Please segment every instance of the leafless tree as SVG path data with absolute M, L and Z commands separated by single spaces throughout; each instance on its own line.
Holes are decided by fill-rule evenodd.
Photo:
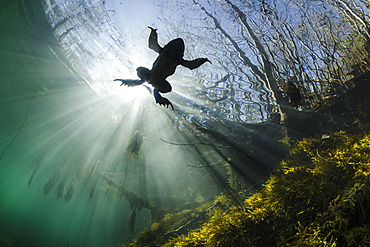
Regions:
M 223 107 L 232 104 L 237 115 L 246 115 L 243 111 L 251 110 L 237 94 L 258 95 L 257 99 L 250 96 L 250 102 L 254 102 L 260 107 L 261 117 L 266 110 L 269 115 L 275 111 L 280 112 L 282 122 L 285 115 L 294 113 L 294 108 L 301 110 L 312 108 L 316 109 L 320 105 L 330 104 L 330 100 L 338 98 L 339 94 L 344 92 L 354 86 L 347 82 L 351 77 L 352 70 L 361 65 L 362 73 L 369 60 L 369 21 L 368 6 L 364 0 L 326 0 L 314 1 L 292 0 L 281 1 L 271 0 L 241 1 L 225 0 L 216 2 L 192 0 L 182 2 L 181 8 L 187 13 L 183 16 L 181 28 L 173 27 L 181 34 L 187 34 L 190 45 L 199 50 L 216 50 L 211 56 L 213 60 L 217 62 L 220 71 L 224 71 L 228 77 L 224 80 L 219 80 L 226 75 L 219 76 L 217 80 L 205 77 L 202 71 L 197 72 L 199 77 L 204 78 L 197 83 L 201 89 L 198 96 Z M 285 88 L 293 88 L 294 94 L 287 92 Z M 234 117 L 238 121 L 244 121 L 242 117 Z M 203 46 L 195 43 L 202 39 Z M 174 25 L 168 18 L 167 24 Z

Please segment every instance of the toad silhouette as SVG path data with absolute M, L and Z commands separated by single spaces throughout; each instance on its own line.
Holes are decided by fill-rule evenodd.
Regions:
M 206 62 L 211 62 L 206 58 L 199 58 L 190 61 L 183 58 L 185 48 L 184 39 L 178 38 L 171 41 L 162 48 L 158 43 L 158 37 L 157 30 L 151 27 L 147 27 L 152 30 L 149 37 L 149 48 L 160 54 L 154 62 L 151 70 L 144 67 L 139 67 L 136 69 L 139 79 L 116 79 L 113 81 L 122 81 L 121 85 L 132 86 L 138 86 L 145 82 L 147 82 L 154 87 L 153 93 L 156 101 L 159 105 L 167 106 L 167 109 L 170 105 L 173 111 L 173 104 L 166 98 L 162 97 L 159 93 L 167 93 L 172 91 L 172 87 L 166 79 L 169 76 L 173 75 L 178 65 L 181 65 L 192 70 L 198 68 Z

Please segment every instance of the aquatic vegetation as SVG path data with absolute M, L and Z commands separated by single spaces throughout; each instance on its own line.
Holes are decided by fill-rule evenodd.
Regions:
M 45 184 L 44 189 L 44 194 L 47 195 L 48 195 L 53 188 L 54 188 L 56 180 L 58 179 L 60 172 L 58 172 L 60 171 L 56 172 L 53 176 L 49 178 L 48 182 Z
M 64 197 L 64 202 L 67 203 L 72 199 L 74 191 L 74 186 L 75 185 L 71 184 Z
M 208 218 L 201 227 L 190 232 L 171 239 L 166 243 L 161 241 L 165 240 L 163 236 L 163 229 L 175 223 L 165 219 L 151 226 L 129 246 L 155 246 L 141 241 L 143 236 L 153 234 L 151 240 L 158 245 L 169 246 L 368 246 L 370 242 L 370 139 L 370 134 L 354 135 L 349 135 L 344 132 L 338 132 L 315 139 L 304 139 L 296 144 L 290 153 L 273 173 L 260 191 L 251 195 L 244 200 L 244 208 L 234 204 L 228 196 L 220 196 L 217 200 L 221 205 L 207 213 Z
M 35 163 L 35 164 L 32 174 L 29 179 L 28 182 L 28 186 L 30 186 L 35 176 L 39 170 L 42 164 L 43 164 L 44 154 L 43 154 L 39 156 Z
M 192 229 L 191 226 L 194 228 L 195 225 L 198 225 L 195 228 L 200 226 L 205 219 L 206 215 L 204 214 L 214 205 L 206 204 L 192 210 L 188 209 L 183 210 L 177 213 L 169 213 L 165 215 L 162 219 L 154 223 L 143 231 L 133 242 L 126 246 L 149 246 L 147 247 L 156 246 L 160 246 L 167 242 L 170 238 L 175 236 L 176 232 L 179 233 L 185 233 Z
M 143 134 L 138 131 L 136 131 L 132 136 L 129 141 L 125 150 L 129 155 L 130 160 L 131 159 L 137 159 L 141 151 L 146 138 Z
M 65 180 L 62 180 L 59 184 L 57 190 L 57 199 L 59 199 L 63 197 L 65 185 Z

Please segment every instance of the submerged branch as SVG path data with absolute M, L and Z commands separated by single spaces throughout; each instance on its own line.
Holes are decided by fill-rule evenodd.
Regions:
M 215 163 L 204 165 L 195 165 L 189 164 L 185 167 L 189 167 L 202 168 L 215 166 L 228 164 L 226 163 L 228 162 L 218 162 L 220 163 Z
M 149 209 L 153 209 L 153 206 L 146 200 L 142 198 L 136 193 L 132 191 L 125 188 L 125 187 L 118 184 L 113 180 L 107 177 L 100 173 L 101 176 L 105 179 L 108 184 L 108 185 L 115 187 L 121 191 L 124 196 L 129 203 L 131 208 L 137 208 L 140 210 L 144 207 Z
M 184 146 L 191 145 L 189 146 L 196 145 L 208 145 L 213 147 L 222 148 L 230 148 L 230 146 L 215 145 L 208 143 L 202 142 L 186 143 L 178 143 L 167 141 L 163 139 L 159 139 L 164 142 L 172 145 Z
M 185 234 L 191 229 L 193 229 L 196 224 L 204 221 L 204 219 L 203 219 L 207 212 L 217 206 L 220 206 L 221 204 L 222 203 L 218 202 L 216 203 L 205 210 L 201 212 L 192 219 L 179 227 L 175 230 L 170 232 L 165 233 L 165 236 L 169 236 L 173 237 L 173 236 Z
M 162 210 L 158 207 L 154 206 L 148 201 L 142 198 L 136 193 L 132 191 L 125 188 L 125 187 L 118 184 L 113 180 L 107 177 L 100 173 L 100 174 L 103 178 L 108 184 L 109 185 L 114 187 L 118 189 L 126 199 L 129 202 L 131 210 L 128 220 L 128 228 L 130 233 L 133 233 L 134 231 L 135 224 L 136 220 L 136 215 L 137 211 L 142 211 L 140 210 L 144 207 L 150 210 L 151 212 L 152 221 L 158 220 L 163 214 Z

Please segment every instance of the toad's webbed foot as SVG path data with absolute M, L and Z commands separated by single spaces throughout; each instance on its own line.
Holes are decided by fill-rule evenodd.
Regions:
M 156 32 L 158 30 L 152 27 L 148 26 L 149 29 L 152 29 L 150 30 Z
M 153 91 L 156 102 L 157 103 L 162 106 L 162 105 L 167 107 L 167 109 L 170 105 L 173 111 L 174 109 L 173 104 L 166 98 L 162 97 L 156 89 L 153 90 L 155 91 Z

